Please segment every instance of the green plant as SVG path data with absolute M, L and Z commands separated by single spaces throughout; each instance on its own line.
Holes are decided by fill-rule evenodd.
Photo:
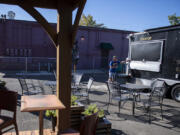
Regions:
M 88 106 L 82 114 L 84 114 L 86 116 L 93 115 L 91 114 L 98 113 L 98 117 L 101 118 L 102 118 L 106 115 L 104 115 L 104 110 L 103 109 L 99 109 L 96 104 L 92 104 Z
M 78 97 L 73 95 L 71 97 L 71 106 L 76 106 L 77 105 L 77 101 Z
M 48 117 L 56 117 L 56 110 L 46 110 L 45 116 Z
M 56 117 L 56 110 L 46 110 L 45 115 L 47 117 Z M 73 95 L 71 97 L 71 106 L 74 106 L 78 104 L 76 101 L 77 101 L 78 97 Z

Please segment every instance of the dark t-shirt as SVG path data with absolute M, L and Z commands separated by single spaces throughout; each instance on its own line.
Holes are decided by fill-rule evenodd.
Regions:
M 109 72 L 114 73 L 117 71 L 118 67 L 118 65 L 121 63 L 118 61 L 110 61 L 109 65 L 110 67 Z

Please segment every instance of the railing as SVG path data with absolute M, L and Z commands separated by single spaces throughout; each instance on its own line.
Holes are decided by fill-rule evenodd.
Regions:
M 56 58 L 39 57 L 0 57 L 0 70 L 9 71 L 17 70 L 29 72 L 27 71 L 49 71 L 47 72 L 53 71 L 54 68 L 55 70 L 56 64 Z
M 40 57 L 2 57 L 1 55 L 0 60 L 0 70 L 3 71 L 24 71 L 28 72 L 35 71 L 46 71 L 51 72 L 56 69 L 56 58 Z M 95 73 L 98 70 L 105 72 L 108 72 L 109 67 L 109 63 L 110 59 L 107 57 L 90 57 L 90 58 L 86 60 L 86 58 L 80 58 L 76 66 L 76 70 L 80 70 L 84 69 L 86 70 L 90 70 Z M 118 72 L 121 73 L 125 73 L 126 69 L 126 65 L 124 64 L 120 64 L 118 68 Z M 72 68 L 73 70 L 73 65 Z

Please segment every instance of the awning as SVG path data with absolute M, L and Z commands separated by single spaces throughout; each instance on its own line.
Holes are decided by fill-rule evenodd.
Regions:
M 114 48 L 111 43 L 107 43 L 103 42 L 101 43 L 100 44 L 100 48 L 106 50 L 110 50 L 114 49 Z

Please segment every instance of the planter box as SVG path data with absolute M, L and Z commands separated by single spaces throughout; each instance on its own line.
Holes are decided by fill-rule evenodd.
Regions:
M 96 135 L 111 135 L 111 122 L 109 121 L 105 118 L 104 117 L 103 121 L 99 121 L 99 123 L 98 123 L 96 131 Z
M 82 119 L 82 112 L 84 112 L 85 108 L 85 106 L 80 103 L 79 102 L 77 106 L 71 106 L 71 128 L 72 128 L 79 131 L 80 129 L 80 127 Z M 96 135 L 111 135 L 111 125 L 112 125 L 110 121 L 108 121 L 105 117 L 101 122 L 100 120 L 97 126 L 96 133 Z
M 80 128 L 81 123 L 82 119 L 81 121 L 82 113 L 82 111 L 83 113 L 85 109 L 84 105 L 78 102 L 78 105 L 76 106 L 71 106 L 71 128 L 76 129 L 74 130 L 79 130 Z

